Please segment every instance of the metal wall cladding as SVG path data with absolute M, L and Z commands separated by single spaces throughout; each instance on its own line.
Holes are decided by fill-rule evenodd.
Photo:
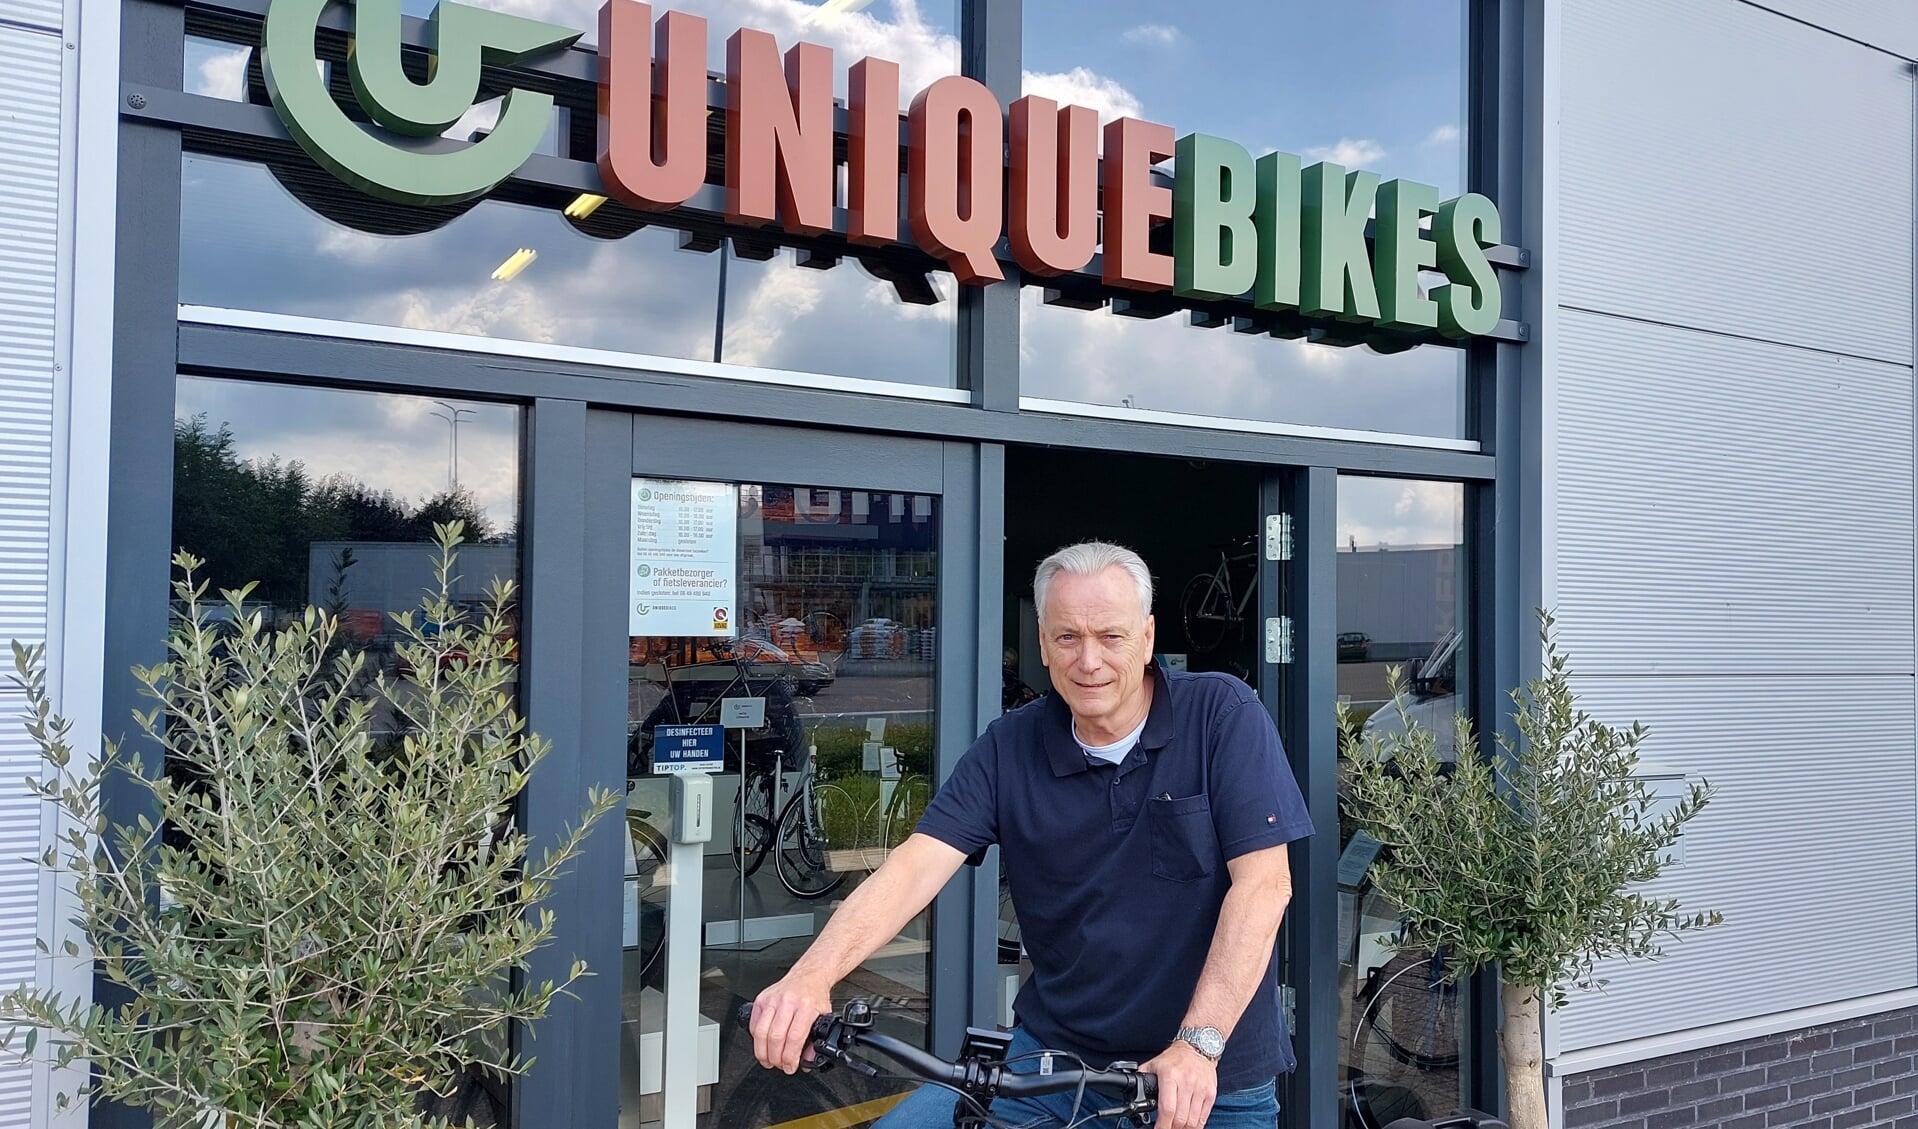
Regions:
M 5 0 L 4 4 L 0 4 L 0 18 L 10 23 L 48 30 L 56 34 L 65 26 L 66 13 L 64 0 Z
M 1918 59 L 1918 6 L 1907 0 L 1764 0 L 1765 6 L 1818 27 L 1912 59 Z
M 0 269 L 0 640 L 43 641 L 48 629 L 49 552 L 54 395 L 56 258 L 63 49 L 61 37 L 0 25 L 0 235 L 4 236 L 4 269 Z M 30 859 L 39 854 L 41 810 L 21 785 L 24 778 L 39 773 L 39 755 L 18 724 L 22 696 L 12 691 L 0 693 L 0 984 L 11 985 L 34 979 L 40 874 Z M 32 1115 L 30 1073 L 9 1063 L 0 1067 L 0 1129 L 27 1126 Z M 20 0 L 14 0 L 8 18 L 37 18 L 35 1 L 16 15 Z M 52 23 L 58 26 L 59 4 L 54 4 Z
M 1726 921 L 1672 943 L 1660 961 L 1610 962 L 1600 972 L 1611 980 L 1604 993 L 1577 996 L 1558 1017 L 1562 1053 L 1918 985 L 1918 954 L 1913 943 L 1915 853 L 1913 681 L 1907 676 L 1799 676 L 1749 678 L 1586 678 L 1578 682 L 1584 707 L 1606 723 L 1645 722 L 1651 733 L 1641 750 L 1647 765 L 1708 777 L 1717 794 L 1684 834 L 1684 861 L 1642 891 L 1652 897 L 1675 897 L 1690 911 L 1718 910 Z
M 1914 401 L 1910 368 L 1569 311 L 1560 316 L 1556 469 L 1556 600 L 1564 642 L 1581 674 L 1910 675 L 1914 669 Z
M 1900 59 L 1738 0 L 1565 0 L 1562 28 L 1561 248 L 1555 265 L 1562 304 L 1904 363 L 1912 361 L 1913 82 Z M 1879 0 L 1881 7 L 1908 6 L 1908 0 Z

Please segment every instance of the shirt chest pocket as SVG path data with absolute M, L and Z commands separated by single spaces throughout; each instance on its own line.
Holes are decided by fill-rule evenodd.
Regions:
M 1180 882 L 1196 881 L 1212 874 L 1217 865 L 1218 847 L 1207 794 L 1200 794 L 1185 797 L 1152 799 L 1147 807 L 1153 874 L 1159 878 Z

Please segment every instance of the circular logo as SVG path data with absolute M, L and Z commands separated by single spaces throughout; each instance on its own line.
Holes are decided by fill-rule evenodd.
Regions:
M 635 614 L 639 616 L 645 616 L 649 614 L 652 609 L 650 605 L 645 603 L 639 603 L 634 606 Z
M 637 566 L 636 573 L 640 577 L 647 577 L 651 575 L 652 570 L 650 565 L 643 563 Z
M 640 500 L 643 502 L 649 502 L 653 499 L 653 494 L 650 488 L 642 488 L 639 493 Z
M 713 616 L 713 620 L 715 624 L 723 624 L 727 622 L 729 618 L 729 613 L 728 609 L 721 607 L 714 609 Z

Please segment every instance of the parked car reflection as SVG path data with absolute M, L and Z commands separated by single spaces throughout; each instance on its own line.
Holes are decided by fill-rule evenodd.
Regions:
M 1457 663 L 1463 639 L 1462 631 L 1455 629 L 1441 636 L 1428 656 L 1410 670 L 1407 680 L 1408 701 L 1403 712 L 1389 702 L 1372 713 L 1364 723 L 1363 732 L 1367 737 L 1376 736 L 1382 740 L 1405 732 L 1408 721 L 1434 733 L 1436 754 L 1442 763 L 1453 763 L 1457 757 L 1455 719 L 1460 707 L 1457 694 Z
M 837 676 L 835 670 L 826 663 L 798 658 L 766 639 L 743 637 L 737 640 L 714 640 L 712 648 L 720 659 L 738 658 L 746 664 L 748 678 L 754 681 L 778 679 L 789 682 L 797 693 L 807 696 L 816 695 L 831 685 Z

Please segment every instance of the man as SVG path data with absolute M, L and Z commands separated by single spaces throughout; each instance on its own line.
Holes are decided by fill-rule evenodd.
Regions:
M 1247 686 L 1225 675 L 1175 673 L 1155 663 L 1151 573 L 1135 552 L 1090 541 L 1062 549 L 1041 563 L 1033 579 L 1043 658 L 1054 692 L 993 722 L 941 788 L 908 840 L 850 897 L 787 976 L 758 996 L 750 1025 L 759 1062 L 791 1072 L 798 1067 L 812 1019 L 831 1010 L 830 989 L 923 909 L 958 868 L 997 842 L 1034 972 L 1019 994 L 1013 1056 L 1044 1047 L 1072 1052 L 1097 1068 L 1125 1059 L 1158 1076 L 1161 1129 L 1271 1129 L 1278 1117 L 1273 1078 L 1294 1065 L 1277 998 L 1275 938 L 1291 890 L 1286 845 L 1312 829 L 1270 719 Z M 952 1124 L 953 1094 L 926 1086 L 881 1120 L 881 1129 L 945 1129 Z M 1074 1095 L 1050 1099 L 995 1102 L 994 1115 L 1007 1123 L 1067 1124 Z

